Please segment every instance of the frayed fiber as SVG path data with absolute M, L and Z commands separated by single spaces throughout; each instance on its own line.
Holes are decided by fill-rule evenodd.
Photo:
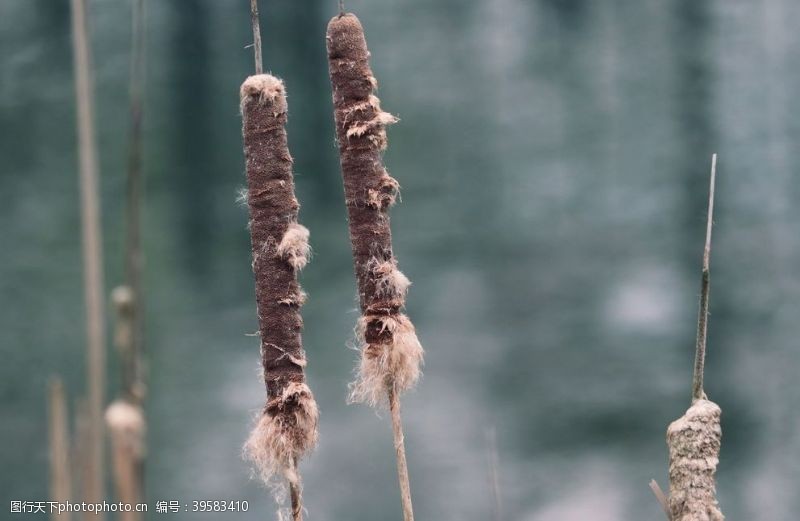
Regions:
M 318 438 L 318 409 L 312 393 L 305 383 L 290 383 L 284 390 L 282 395 L 270 400 L 244 446 L 244 457 L 253 464 L 260 478 L 268 485 L 274 484 L 274 478 L 285 478 L 291 483 L 299 483 L 299 478 L 296 471 L 295 462 L 308 454 L 316 446 Z
M 349 402 L 354 403 L 366 403 L 374 407 L 387 405 L 387 389 L 393 386 L 396 392 L 403 392 L 414 387 L 420 377 L 423 360 L 423 349 L 417 337 L 413 324 L 404 314 L 392 315 L 359 318 L 356 334 L 362 346 L 360 362 L 358 367 L 356 380 L 350 386 Z M 368 328 L 389 339 L 389 343 L 367 343 L 365 339 Z

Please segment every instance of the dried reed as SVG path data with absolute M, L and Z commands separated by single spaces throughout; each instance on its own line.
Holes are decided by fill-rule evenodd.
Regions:
M 423 351 L 411 321 L 402 311 L 410 281 L 399 271 L 393 252 L 388 210 L 396 201 L 400 184 L 387 173 L 381 156 L 387 145 L 385 128 L 398 119 L 381 109 L 379 100 L 374 94 L 377 84 L 369 64 L 369 52 L 361 23 L 355 15 L 342 13 L 330 20 L 327 31 L 327 44 L 330 76 L 333 92 L 334 112 L 352 249 L 362 315 L 356 327 L 356 334 L 361 347 L 361 358 L 356 381 L 351 386 L 350 401 L 363 402 L 376 406 L 388 403 L 391 413 L 404 517 L 406 521 L 414 520 L 400 412 L 399 395 L 417 382 L 423 357 Z
M 90 56 L 86 6 L 86 0 L 71 0 L 72 27 L 78 131 L 79 178 L 81 207 L 82 240 L 87 329 L 87 361 L 89 436 L 87 443 L 87 470 L 83 488 L 85 500 L 91 504 L 104 501 L 104 431 L 103 416 L 106 360 L 102 244 L 98 182 L 97 152 L 95 138 Z M 95 519 L 102 521 L 104 515 L 97 512 Z

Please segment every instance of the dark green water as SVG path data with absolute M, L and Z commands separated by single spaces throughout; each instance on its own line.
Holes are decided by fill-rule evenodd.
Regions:
M 418 520 L 491 519 L 487 431 L 496 431 L 503 519 L 533 521 L 606 521 L 664 519 L 646 484 L 653 477 L 666 486 L 665 427 L 688 407 L 710 155 L 720 153 L 706 391 L 724 410 L 718 497 L 728 518 L 789 521 L 800 511 L 800 349 L 800 212 L 794 203 L 800 196 L 800 99 L 800 4 L 790 0 L 590 2 L 586 0 L 349 1 L 365 25 L 384 107 L 403 120 L 389 131 L 388 168 L 403 186 L 403 200 L 393 213 L 395 248 L 403 270 L 413 281 L 408 307 L 427 352 L 425 379 L 404 402 L 407 448 Z M 246 210 L 234 202 L 244 177 L 237 89 L 252 67 L 247 1 L 150 1 L 145 138 L 148 343 L 151 354 L 149 500 L 248 499 L 252 510 L 234 519 L 270 519 L 274 506 L 239 458 L 240 446 L 264 397 L 259 378 L 255 315 Z M 0 291 L 0 398 L 3 501 L 47 498 L 45 387 L 50 374 L 62 374 L 74 401 L 84 390 L 84 342 L 69 7 L 65 0 L 4 0 L 0 5 Z M 322 411 L 320 448 L 304 467 L 308 520 L 400 520 L 389 419 L 343 401 L 356 354 L 345 347 L 358 313 L 335 146 L 323 32 L 336 2 L 261 1 L 266 67 L 286 80 L 290 106 L 289 134 L 303 223 L 310 228 L 315 255 L 302 280 L 311 297 L 304 310 L 309 379 Z M 121 281 L 130 15 L 127 2 L 91 1 L 108 288 Z M 116 370 L 110 365 L 110 393 L 116 389 Z

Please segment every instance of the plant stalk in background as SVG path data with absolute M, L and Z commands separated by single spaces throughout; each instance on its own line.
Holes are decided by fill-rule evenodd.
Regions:
M 60 378 L 53 378 L 50 383 L 49 390 L 49 438 L 50 460 L 50 501 L 62 504 L 72 500 L 72 483 L 70 463 L 70 449 L 67 407 L 63 383 Z M 62 521 L 70 521 L 71 512 L 53 513 L 52 518 Z
M 400 393 L 414 386 L 419 377 L 423 351 L 411 321 L 403 312 L 409 281 L 399 270 L 393 253 L 391 231 L 388 211 L 398 196 L 399 184 L 387 173 L 381 156 L 387 145 L 385 128 L 398 120 L 381 109 L 379 100 L 374 94 L 377 83 L 369 64 L 369 53 L 361 23 L 354 14 L 341 14 L 330 20 L 327 31 L 327 47 L 337 136 L 361 314 L 356 330 L 361 349 L 361 359 L 356 381 L 351 385 L 351 401 L 368 403 L 373 406 L 388 403 L 391 414 L 403 511 L 405 521 L 414 520 L 400 411 Z
M 77 116 L 80 198 L 81 206 L 82 240 L 87 329 L 87 363 L 89 434 L 87 442 L 87 468 L 83 485 L 84 499 L 91 504 L 105 500 L 104 485 L 104 430 L 103 417 L 106 355 L 105 350 L 106 335 L 104 309 L 102 238 L 100 219 L 97 154 L 95 138 L 93 100 L 86 0 L 71 0 L 72 28 Z M 104 517 L 102 513 L 96 513 L 95 520 L 102 521 Z
M 130 122 L 125 221 L 126 227 L 125 254 L 125 284 L 114 289 L 111 296 L 116 313 L 115 343 L 120 361 L 122 389 L 120 395 L 106 410 L 106 421 L 112 440 L 112 468 L 117 499 L 125 503 L 134 504 L 143 502 L 144 484 L 144 463 L 146 452 L 146 422 L 143 403 L 146 393 L 144 366 L 144 306 L 142 276 L 143 258 L 141 243 L 141 216 L 144 196 L 142 165 L 142 130 L 145 48 L 145 0 L 133 0 L 130 81 Z M 140 513 L 132 511 L 119 514 L 122 521 L 138 521 L 143 518 Z

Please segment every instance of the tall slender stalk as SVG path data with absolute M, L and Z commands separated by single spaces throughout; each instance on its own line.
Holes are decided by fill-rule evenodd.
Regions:
M 62 504 L 72 500 L 72 484 L 70 462 L 70 449 L 67 407 L 63 383 L 60 378 L 53 378 L 50 383 L 49 392 L 49 423 L 50 475 L 50 500 Z M 71 514 L 67 512 L 51 514 L 51 518 L 63 521 L 69 521 Z
M 356 329 L 362 350 L 358 375 L 351 387 L 350 401 L 366 402 L 374 406 L 388 404 L 391 412 L 402 506 L 405 521 L 413 521 L 413 511 L 400 412 L 399 394 L 414 386 L 419 377 L 423 351 L 410 320 L 403 312 L 409 281 L 399 270 L 393 252 L 388 209 L 396 202 L 400 184 L 387 173 L 381 155 L 387 144 L 385 128 L 398 119 L 381 110 L 379 99 L 373 94 L 377 84 L 369 64 L 369 52 L 361 23 L 355 15 L 342 13 L 328 22 L 327 45 L 337 136 L 361 313 Z
M 260 27 L 258 7 L 258 0 L 250 0 L 251 25 L 253 34 L 253 39 L 255 74 L 258 75 L 263 73 L 263 65 L 262 48 Z
M 705 397 L 703 387 L 704 371 L 707 337 L 707 322 L 710 287 L 710 258 L 713 221 L 714 199 L 717 155 L 713 153 L 710 179 L 706 233 L 702 265 L 702 277 L 697 332 L 692 394 L 692 399 L 697 400 Z
M 145 0 L 133 0 L 132 17 L 130 84 L 129 92 L 130 102 L 129 112 L 130 120 L 125 222 L 126 226 L 125 255 L 125 283 L 131 293 L 132 299 L 129 309 L 131 325 L 131 343 L 128 359 L 124 361 L 126 368 L 123 374 L 123 385 L 126 393 L 135 401 L 142 401 L 145 395 L 144 352 L 144 306 L 142 274 L 144 259 L 142 247 L 142 215 L 144 202 L 143 147 L 142 131 L 143 127 L 143 102 L 145 79 Z
M 245 456 L 254 463 L 265 483 L 273 487 L 276 477 L 283 477 L 289 486 L 292 519 L 302 521 L 303 508 L 298 461 L 315 447 L 317 440 L 318 409 L 312 393 L 305 380 L 306 357 L 301 338 L 302 320 L 300 309 L 306 298 L 298 282 L 297 274 L 307 264 L 310 253 L 307 229 L 298 223 L 299 204 L 294 193 L 293 161 L 289 152 L 285 127 L 288 113 L 284 83 L 276 77 L 266 74 L 257 74 L 246 79 L 240 90 L 244 148 L 248 183 L 247 200 L 250 216 L 250 229 L 263 373 L 268 399 L 260 418 L 244 447 Z M 253 23 L 256 69 L 260 68 L 261 47 L 256 3 L 251 1 L 251 19 Z M 283 483 L 278 480 L 278 489 L 283 489 Z
M 117 499 L 129 504 L 142 503 L 144 490 L 144 468 L 146 423 L 143 404 L 146 393 L 144 354 L 144 305 L 142 275 L 143 257 L 141 242 L 141 225 L 144 188 L 142 165 L 142 134 L 145 61 L 145 0 L 132 0 L 132 23 L 130 81 L 130 120 L 125 221 L 126 227 L 124 262 L 125 284 L 113 289 L 112 298 L 116 313 L 115 343 L 119 356 L 122 379 L 121 395 L 106 409 L 106 421 L 111 434 L 112 448 L 112 466 Z M 120 513 L 122 521 L 138 521 L 142 515 L 134 511 Z
M 715 475 L 721 445 L 720 406 L 708 400 L 703 389 L 703 375 L 706 350 L 707 324 L 710 284 L 710 259 L 716 165 L 716 153 L 712 158 L 705 246 L 703 257 L 702 276 L 692 394 L 692 404 L 683 416 L 670 424 L 667 430 L 667 442 L 670 454 L 669 477 L 670 481 L 669 514 L 670 521 L 695 521 L 701 519 L 711 521 L 723 521 L 724 517 L 721 512 L 716 497 Z
M 104 500 L 104 436 L 103 413 L 105 386 L 105 325 L 103 287 L 102 235 L 101 235 L 97 156 L 95 136 L 90 53 L 87 23 L 86 0 L 71 0 L 72 28 L 76 95 L 82 235 L 87 332 L 87 366 L 89 426 L 87 482 L 84 483 L 84 493 L 86 501 L 96 503 Z M 95 518 L 100 521 L 105 517 L 99 512 Z

